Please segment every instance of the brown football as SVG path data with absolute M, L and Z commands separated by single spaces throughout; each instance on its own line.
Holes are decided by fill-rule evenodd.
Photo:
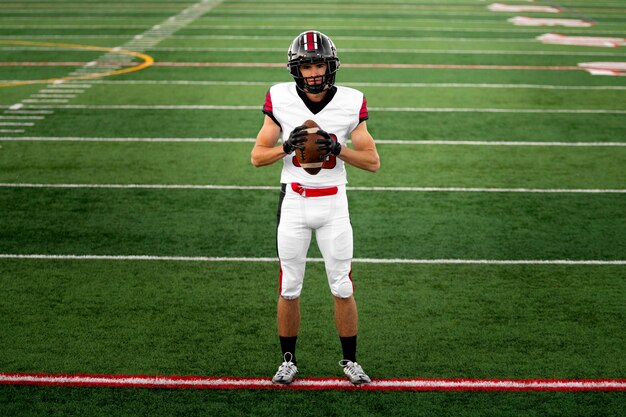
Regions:
M 324 137 L 316 133 L 318 129 L 320 129 L 319 125 L 314 120 L 308 120 L 303 123 L 307 128 L 306 142 L 304 142 L 304 149 L 296 149 L 295 151 L 298 162 L 303 169 L 308 173 L 312 175 L 315 175 L 319 173 L 326 159 L 325 155 L 318 149 L 318 144 L 315 143 L 316 140 Z

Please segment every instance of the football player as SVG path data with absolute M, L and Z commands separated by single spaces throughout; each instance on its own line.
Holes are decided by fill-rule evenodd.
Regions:
M 300 326 L 300 309 L 299 298 L 302 290 L 306 259 L 312 232 L 315 231 L 319 248 L 323 257 L 329 286 L 334 299 L 335 321 L 343 352 L 343 358 L 340 363 L 346 376 L 354 384 L 369 383 L 370 379 L 356 360 L 357 330 L 358 317 L 351 272 L 351 263 L 353 255 L 353 237 L 346 194 L 346 164 L 375 173 L 381 166 L 375 143 L 367 128 L 368 111 L 364 95 L 359 90 L 335 85 L 335 77 L 340 65 L 335 45 L 329 37 L 318 31 L 311 30 L 299 34 L 293 41 L 288 51 L 288 70 L 295 81 L 273 85 L 268 91 L 263 108 L 264 120 L 251 153 L 252 164 L 257 167 L 269 165 L 282 159 L 281 189 L 278 212 L 277 243 L 280 270 L 277 315 L 278 330 L 282 354 L 282 363 L 273 379 L 273 383 L 290 384 L 297 374 L 296 342 Z M 319 126 L 317 145 L 327 157 L 319 174 L 311 175 L 298 165 L 294 150 L 306 140 L 307 131 L 302 123 L 307 120 L 314 120 Z M 350 137 L 353 146 L 346 146 Z

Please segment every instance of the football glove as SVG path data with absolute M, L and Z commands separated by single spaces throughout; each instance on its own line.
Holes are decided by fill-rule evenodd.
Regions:
M 340 143 L 336 140 L 332 138 L 328 133 L 320 129 L 317 134 L 324 137 L 316 140 L 316 144 L 318 144 L 318 149 L 326 154 L 324 155 L 332 154 L 336 156 L 340 154 L 342 148 Z
M 283 150 L 286 154 L 290 154 L 296 149 L 303 149 L 304 145 L 303 144 L 306 140 L 307 130 L 306 132 L 307 126 L 302 125 L 295 128 L 290 134 L 287 140 L 283 144 Z

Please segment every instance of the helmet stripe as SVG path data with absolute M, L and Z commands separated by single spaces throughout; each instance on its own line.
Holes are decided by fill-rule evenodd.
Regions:
M 317 34 L 313 32 L 307 32 L 305 35 L 306 38 L 305 43 L 305 48 L 307 51 L 310 50 L 314 50 L 318 49 L 317 40 Z

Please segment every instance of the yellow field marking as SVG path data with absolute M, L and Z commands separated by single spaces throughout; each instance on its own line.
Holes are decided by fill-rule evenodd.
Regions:
M 99 73 L 76 76 L 70 76 L 58 78 L 53 78 L 42 80 L 33 80 L 19 81 L 8 83 L 0 83 L 0 87 L 9 87 L 26 85 L 51 83 L 61 81 L 69 81 L 76 80 L 93 79 L 133 72 L 141 70 L 151 66 L 155 62 L 151 56 L 141 53 L 122 49 L 105 47 L 60 43 L 21 41 L 7 40 L 0 40 L 0 44 L 10 45 L 31 46 L 39 46 L 55 48 L 79 49 L 93 51 L 111 52 L 126 55 L 130 55 L 144 61 L 137 65 L 122 69 Z

